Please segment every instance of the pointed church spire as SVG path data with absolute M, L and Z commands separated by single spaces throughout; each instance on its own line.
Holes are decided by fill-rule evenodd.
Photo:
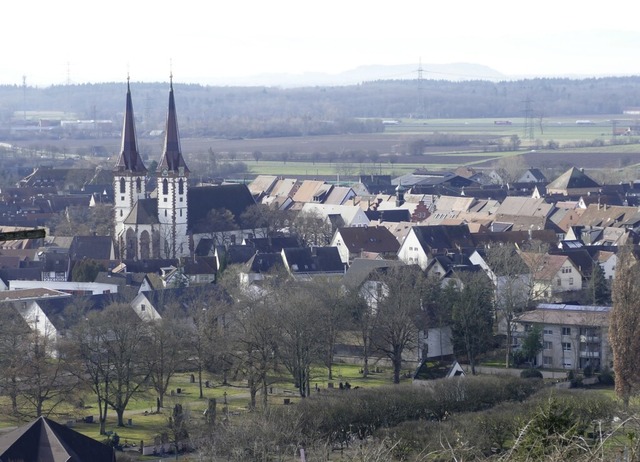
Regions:
M 181 166 L 183 171 L 182 175 L 189 171 L 182 155 L 177 122 L 177 117 L 174 96 L 172 78 L 172 73 L 170 79 L 170 83 L 169 104 L 166 127 L 164 152 L 160 163 L 157 170 L 164 172 L 164 171 L 178 173 Z
M 114 169 L 116 171 L 123 171 L 141 174 L 147 173 L 147 170 L 140 156 L 138 149 L 135 128 L 135 124 L 132 101 L 130 87 L 129 77 L 127 77 L 127 85 L 126 104 L 123 128 L 122 133 L 122 142 L 120 155 L 117 163 Z

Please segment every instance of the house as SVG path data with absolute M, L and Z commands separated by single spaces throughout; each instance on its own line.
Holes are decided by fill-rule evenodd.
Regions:
M 252 182 L 248 184 L 248 188 L 251 193 L 254 197 L 260 197 L 264 195 L 269 195 L 277 182 L 279 178 L 274 175 L 258 175 Z
M 61 295 L 56 291 L 45 293 L 35 298 L 26 298 L 22 300 L 6 300 L 7 304 L 17 311 L 33 331 L 43 338 L 47 339 L 49 354 L 56 355 L 56 343 L 65 334 L 66 330 L 73 326 L 80 318 L 84 318 L 90 310 L 101 310 L 111 303 L 126 303 L 127 299 L 118 294 L 105 294 L 86 296 L 71 296 L 67 294 Z M 10 291 L 10 293 L 23 291 Z
M 588 306 L 557 304 L 539 304 L 535 310 L 526 312 L 516 318 L 518 329 L 513 337 L 520 344 L 528 332 L 535 326 L 539 326 L 542 331 L 543 350 L 535 357 L 535 364 L 544 368 L 560 368 L 574 370 L 580 370 L 589 367 L 595 370 L 612 367 L 612 356 L 608 338 L 608 325 L 610 306 Z
M 584 173 L 584 169 L 580 169 L 572 167 L 546 186 L 546 194 L 552 194 L 573 195 L 577 194 L 584 195 L 594 192 L 597 193 L 601 187 L 597 182 Z
M 316 276 L 321 276 L 342 275 L 345 270 L 345 266 L 341 260 L 337 247 L 304 247 L 302 248 L 287 248 L 282 250 L 282 259 L 286 269 L 289 273 L 296 278 L 306 278 Z
M 530 270 L 533 288 L 532 293 L 532 299 L 546 299 L 550 300 L 557 299 L 562 299 L 563 293 L 581 290 L 583 286 L 584 275 L 568 255 L 552 255 L 544 253 L 528 252 L 520 252 L 521 257 Z
M 374 314 L 379 308 L 379 303 L 389 296 L 389 287 L 385 282 L 384 276 L 391 271 L 398 272 L 397 277 L 401 277 L 403 271 L 413 271 L 413 269 L 396 261 L 386 261 L 380 260 L 367 263 L 354 262 L 353 273 L 346 274 L 344 280 L 346 286 L 359 288 L 360 293 L 367 304 L 369 310 Z M 417 342 L 415 350 L 403 352 L 403 360 L 416 364 L 421 364 L 425 359 L 448 357 L 453 355 L 453 346 L 451 336 L 451 326 L 445 325 L 438 321 L 432 310 L 424 307 L 425 325 L 415 325 L 415 333 Z
M 244 285 L 248 285 L 258 281 L 264 280 L 269 274 L 276 274 L 285 269 L 283 260 L 282 251 L 265 253 L 256 252 L 240 271 L 240 280 Z
M 324 201 L 325 204 L 334 205 L 345 205 L 349 201 L 355 198 L 356 194 L 354 190 L 350 187 L 342 186 L 334 186 L 326 197 Z
M 529 168 L 515 183 L 547 183 L 547 179 L 543 173 L 537 168 Z
M 373 253 L 377 255 L 381 258 L 395 258 L 400 247 L 398 242 L 388 229 L 382 226 L 370 226 L 365 228 L 359 227 L 343 227 L 337 229 L 331 241 L 330 246 L 337 247 L 341 259 L 344 264 L 348 264 L 355 258 L 362 255 L 363 252 Z
M 322 217 L 333 225 L 337 227 L 345 226 L 350 227 L 365 227 L 369 225 L 369 220 L 363 210 L 359 206 L 345 205 L 338 205 L 311 203 L 305 203 L 300 213 L 305 213 L 316 214 Z
M 457 252 L 462 249 L 472 249 L 476 247 L 471 234 L 467 225 L 456 225 L 452 226 L 444 225 L 435 225 L 433 226 L 413 226 L 402 243 L 398 253 L 398 259 L 408 264 L 417 264 L 425 271 L 434 255 L 450 252 Z
M 221 288 L 214 284 L 206 284 L 197 286 L 187 287 L 171 288 L 147 292 L 141 292 L 129 303 L 140 319 L 144 321 L 148 321 L 161 319 L 172 311 L 181 315 L 190 316 L 194 313 L 190 312 L 200 306 L 210 306 L 216 303 L 228 303 L 229 299 L 227 295 Z

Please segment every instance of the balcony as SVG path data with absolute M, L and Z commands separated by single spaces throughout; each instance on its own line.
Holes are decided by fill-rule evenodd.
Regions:
M 580 352 L 579 353 L 581 358 L 599 358 L 600 356 L 600 352 L 598 351 L 592 351 L 580 350 Z

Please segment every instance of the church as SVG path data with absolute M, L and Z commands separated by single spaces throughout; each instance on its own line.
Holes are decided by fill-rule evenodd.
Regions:
M 155 189 L 149 186 L 149 173 L 143 162 L 138 147 L 130 85 L 127 81 L 127 88 L 121 150 L 114 170 L 114 215 L 115 237 L 120 259 L 143 259 L 176 258 L 193 256 L 198 248 L 211 248 L 224 242 L 218 235 L 226 230 L 217 228 L 215 233 L 209 222 L 212 211 L 230 211 L 236 222 L 224 236 L 230 243 L 252 236 L 243 230 L 238 218 L 248 207 L 256 203 L 246 184 L 235 184 L 212 186 L 190 186 L 189 181 L 190 172 L 181 150 L 172 78 L 171 81 L 163 151 L 155 175 Z M 210 240 L 209 246 L 201 245 Z

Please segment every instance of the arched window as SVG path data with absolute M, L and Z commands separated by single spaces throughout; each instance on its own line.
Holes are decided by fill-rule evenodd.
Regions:
M 179 194 L 184 194 L 184 184 L 182 179 L 180 179 L 178 185 L 178 190 Z
M 141 191 L 141 179 L 139 178 L 137 178 L 136 183 L 136 189 L 137 193 L 140 193 Z
M 162 193 L 166 195 L 167 193 L 168 195 L 168 180 L 166 179 L 164 179 L 162 185 Z
M 126 188 L 125 184 L 125 180 L 126 179 L 122 178 L 120 180 L 120 193 L 125 193 Z

